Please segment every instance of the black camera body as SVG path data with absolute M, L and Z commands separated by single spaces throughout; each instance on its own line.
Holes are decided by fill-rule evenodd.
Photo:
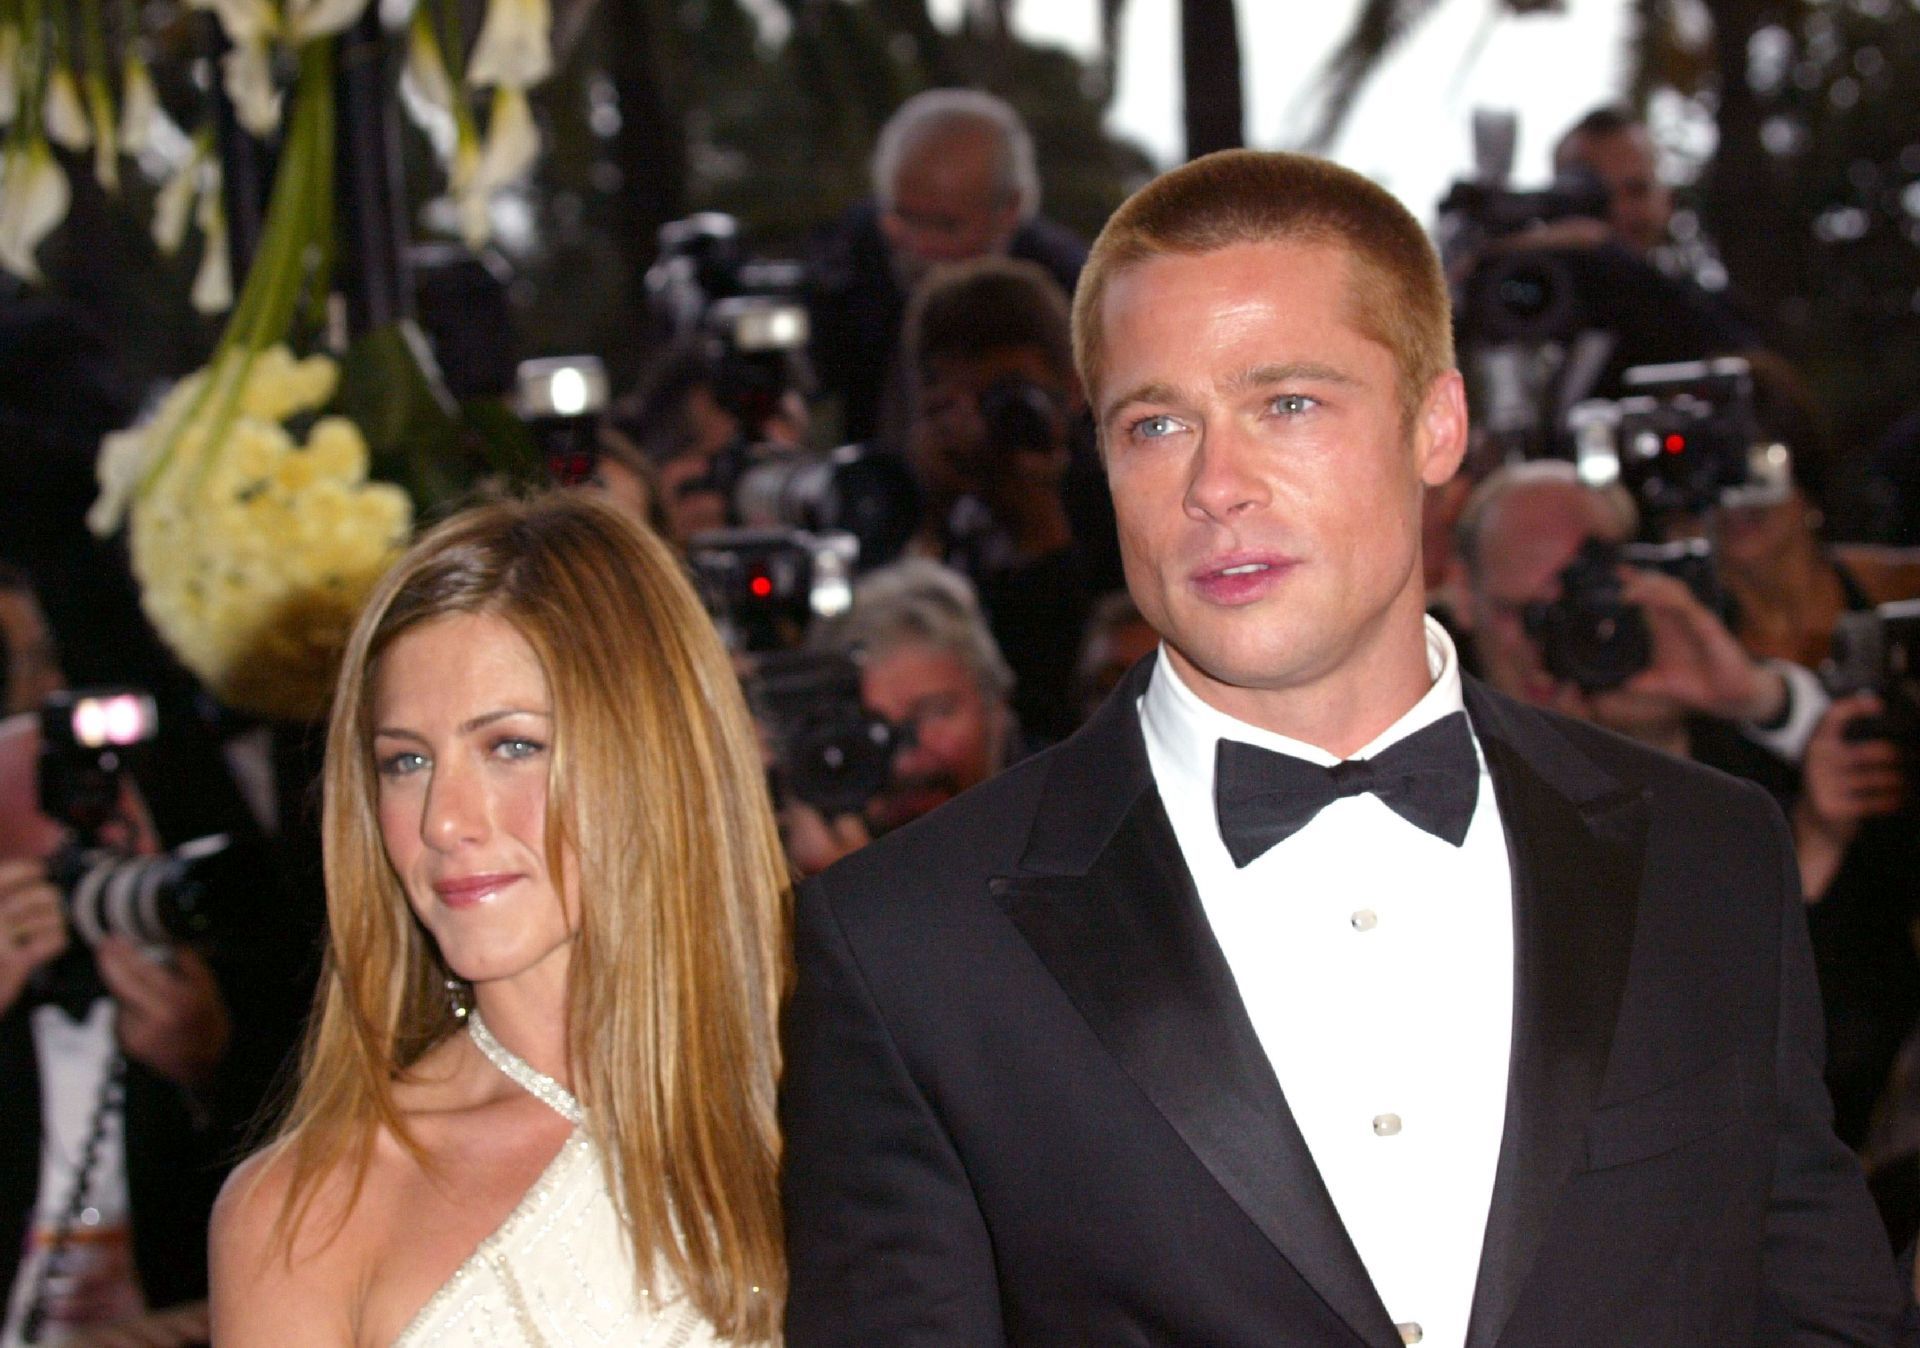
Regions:
M 1488 244 L 1541 225 L 1572 218 L 1606 219 L 1610 196 L 1604 183 L 1590 171 L 1577 166 L 1561 173 L 1545 190 L 1523 191 L 1466 179 L 1454 183 L 1438 206 L 1450 254 L 1472 253 L 1480 258 L 1467 273 L 1456 298 L 1460 329 L 1478 344 L 1533 343 L 1570 336 L 1585 325 L 1576 257 L 1564 249 L 1516 248 L 1486 252 Z
M 1822 668 L 1823 683 L 1836 698 L 1867 690 L 1879 696 L 1885 709 L 1881 716 L 1858 717 L 1844 728 L 1844 737 L 1850 740 L 1891 739 L 1912 746 L 1920 743 L 1920 599 L 1883 604 L 1873 609 L 1842 614 L 1835 628 L 1830 658 Z
M 1630 368 L 1623 377 L 1631 395 L 1617 400 L 1590 400 L 1574 407 L 1568 417 L 1582 478 L 1596 484 L 1618 481 L 1634 498 L 1650 528 L 1679 517 L 1696 516 L 1718 505 L 1766 505 L 1785 500 L 1791 485 L 1791 458 L 1786 446 L 1762 438 L 1757 428 L 1749 363 L 1739 357 Z
M 1651 632 L 1642 609 L 1624 599 L 1618 568 L 1624 565 L 1663 572 L 1682 580 L 1702 602 L 1718 611 L 1724 606 L 1709 544 L 1699 539 L 1662 544 L 1617 543 L 1590 537 L 1560 575 L 1561 593 L 1557 600 L 1528 603 L 1521 616 L 1527 634 L 1539 645 L 1544 666 L 1552 675 L 1590 693 L 1615 689 L 1650 665 L 1653 653 Z
M 905 733 L 867 709 L 861 699 L 859 667 L 848 656 L 836 652 L 790 651 L 760 656 L 746 684 L 749 702 L 773 743 L 776 797 L 802 800 L 828 817 L 859 812 L 891 782 L 893 759 Z
M 721 494 L 729 503 L 730 518 L 744 529 L 797 531 L 817 536 L 850 536 L 857 546 L 850 561 L 863 571 L 893 560 L 905 549 L 918 525 L 922 496 L 916 476 L 902 456 L 871 444 L 844 444 L 824 454 L 781 446 L 732 447 L 718 455 L 704 486 Z
M 990 385 L 979 397 L 979 414 L 984 425 L 987 452 L 997 459 L 1017 453 L 1043 453 L 1066 446 L 1065 412 L 1055 394 L 1038 384 L 1018 375 L 1005 375 Z
M 701 341 L 710 345 L 717 370 L 715 394 L 721 405 L 739 419 L 749 441 L 758 441 L 786 394 L 811 382 L 803 355 L 811 336 L 810 318 L 804 303 L 808 276 L 800 262 L 750 257 L 735 217 L 719 212 L 701 212 L 660 226 L 657 255 L 644 277 L 650 310 L 674 342 Z
M 792 649 L 801 643 L 814 619 L 836 617 L 851 605 L 853 568 L 859 545 L 850 535 L 777 528 L 716 530 L 695 535 L 687 548 L 696 586 L 730 649 L 744 653 Z
M 98 688 L 54 693 L 40 710 L 41 747 L 37 775 L 39 809 L 72 835 L 47 861 L 47 877 L 60 892 L 68 930 L 78 939 L 70 953 L 37 972 L 33 981 L 34 997 L 70 1005 L 106 994 L 92 960 L 81 952 L 111 935 L 157 950 L 207 940 L 234 926 L 237 915 L 224 910 L 228 897 L 240 891 L 248 863 L 226 834 L 209 835 L 158 855 L 136 855 L 102 843 L 109 824 L 123 820 L 121 805 L 130 760 L 159 733 L 153 696 L 132 688 Z

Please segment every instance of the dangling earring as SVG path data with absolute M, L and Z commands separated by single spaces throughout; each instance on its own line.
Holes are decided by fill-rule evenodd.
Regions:
M 463 980 L 448 976 L 444 981 L 451 1013 L 457 1020 L 465 1020 L 472 1008 L 472 992 L 471 985 Z

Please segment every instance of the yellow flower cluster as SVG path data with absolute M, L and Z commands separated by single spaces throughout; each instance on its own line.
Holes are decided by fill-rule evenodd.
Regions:
M 117 501 L 133 494 L 130 536 L 133 567 L 147 615 L 183 662 L 228 704 L 266 715 L 303 718 L 323 713 L 338 655 L 364 597 L 405 543 L 412 525 L 411 503 L 399 487 L 367 481 L 367 444 L 352 421 L 329 416 L 314 423 L 303 445 L 281 423 L 326 402 L 338 373 L 323 356 L 296 361 L 283 345 L 252 356 L 229 353 L 242 367 L 215 366 L 178 386 L 151 421 L 102 445 L 100 521 L 111 529 Z M 166 444 L 174 445 L 154 480 L 143 483 Z

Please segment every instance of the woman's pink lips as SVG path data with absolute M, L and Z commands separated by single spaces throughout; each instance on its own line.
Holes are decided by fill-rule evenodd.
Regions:
M 444 906 L 459 909 L 473 906 L 520 878 L 516 873 L 494 873 L 459 877 L 435 881 L 432 887 Z

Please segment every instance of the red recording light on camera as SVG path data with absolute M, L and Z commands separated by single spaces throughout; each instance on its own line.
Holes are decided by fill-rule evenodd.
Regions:
M 1663 444 L 1666 454 L 1680 454 L 1686 449 L 1686 438 L 1678 433 L 1669 433 L 1665 438 Z
M 772 580 L 766 574 L 755 574 L 749 581 L 748 587 L 752 595 L 757 598 L 764 599 L 772 595 L 774 588 Z

